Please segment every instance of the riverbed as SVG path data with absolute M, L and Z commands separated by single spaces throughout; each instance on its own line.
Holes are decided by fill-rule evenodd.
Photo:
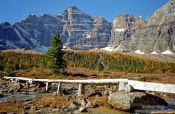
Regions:
M 16 93 L 14 94 L 4 94 L 4 97 L 1 97 L 0 100 L 1 103 L 6 102 L 11 100 L 15 100 L 20 102 L 21 101 L 26 101 L 24 102 L 30 101 L 42 96 L 47 96 L 45 97 L 53 95 L 53 93 L 30 93 L 32 94 L 24 93 Z M 134 112 L 138 112 L 138 113 L 146 111 L 148 112 L 152 112 L 160 110 L 164 111 L 168 112 L 167 111 L 171 112 L 172 110 L 172 113 L 175 109 L 175 98 L 163 98 L 170 104 L 167 106 L 163 107 L 159 107 L 157 106 L 149 108 L 147 106 L 147 109 L 137 110 Z M 82 113 L 85 114 L 131 114 L 131 113 L 118 110 L 105 107 L 101 106 L 100 107 L 94 108 L 90 108 L 87 113 Z M 54 112 L 49 112 L 54 114 L 56 113 Z M 58 112 L 61 114 L 64 112 Z

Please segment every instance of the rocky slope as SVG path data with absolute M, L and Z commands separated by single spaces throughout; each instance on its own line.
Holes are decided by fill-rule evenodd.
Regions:
M 116 17 L 112 24 L 101 17 L 94 18 L 78 9 L 77 7 L 73 6 L 68 8 L 61 14 L 53 16 L 47 14 L 41 15 L 43 16 L 30 15 L 24 20 L 11 25 L 7 22 L 0 24 L 0 50 L 4 49 L 15 48 L 23 48 L 36 50 L 43 51 L 47 50 L 49 46 L 51 38 L 56 31 L 60 33 L 63 39 L 62 41 L 64 45 L 70 48 L 75 49 L 87 49 L 98 48 L 111 47 L 105 50 L 112 51 L 133 52 L 141 54 L 149 53 L 156 54 L 160 53 L 165 54 L 172 54 L 175 50 L 175 0 L 169 0 L 166 4 L 156 11 L 153 14 L 146 22 L 142 20 L 141 16 L 137 16 L 128 14 L 123 14 Z

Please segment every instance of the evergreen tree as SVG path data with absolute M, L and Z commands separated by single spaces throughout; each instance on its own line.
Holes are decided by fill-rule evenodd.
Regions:
M 101 60 L 99 60 L 96 67 L 97 70 L 100 71 L 104 70 L 104 66 Z
M 64 59 L 63 58 L 64 52 L 62 50 L 62 46 L 61 39 L 60 35 L 56 32 L 52 39 L 51 40 L 51 45 L 47 53 L 48 59 L 48 66 L 51 71 L 56 74 L 63 74 L 65 73 L 66 63 Z

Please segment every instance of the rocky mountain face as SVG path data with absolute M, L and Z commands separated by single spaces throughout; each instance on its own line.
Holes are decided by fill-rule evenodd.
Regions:
M 163 52 L 167 50 L 174 51 L 175 51 L 175 0 L 170 0 L 169 2 L 153 13 L 153 14 L 148 20 L 144 22 L 141 18 L 126 15 L 117 17 L 114 21 L 113 24 L 112 36 L 109 45 L 116 48 L 113 50 L 121 51 L 125 50 L 126 51 L 130 51 L 134 52 L 139 50 L 140 52 L 149 53 L 154 53 L 154 54 Z M 123 18 L 121 22 L 120 18 Z M 118 43 L 113 43 L 116 42 Z
M 140 43 L 136 44 L 131 44 L 131 50 L 133 50 L 135 48 L 139 49 L 145 52 L 150 52 L 148 53 L 154 52 L 154 51 L 159 53 L 164 51 L 167 50 L 175 51 L 175 46 L 174 48 L 175 42 L 175 0 L 170 0 L 169 2 L 162 7 L 156 11 L 154 13 L 148 20 L 144 26 L 143 24 L 143 27 L 138 28 L 132 36 L 132 38 L 130 38 L 134 41 L 136 40 Z M 140 38 L 139 39 L 139 40 L 136 39 Z
M 126 48 L 127 45 L 125 44 L 131 40 L 131 37 L 134 32 L 138 27 L 142 26 L 142 25 L 144 22 L 141 17 L 135 16 L 136 15 L 122 14 L 124 15 L 117 16 L 113 22 L 112 31 L 111 40 L 110 38 L 109 46 L 115 48 L 115 51 L 124 51 L 128 50 Z
M 39 17 L 35 15 L 30 15 L 24 20 L 13 25 L 12 25 L 5 23 L 0 25 L 0 38 L 3 40 L 0 40 L 1 44 L 1 48 L 0 49 L 9 48 L 19 48 L 34 49 L 39 50 L 39 48 L 45 47 L 49 47 L 50 41 L 55 32 L 59 32 L 63 39 L 62 40 L 63 44 L 70 48 L 77 49 L 88 49 L 96 47 L 102 47 L 107 46 L 110 38 L 111 24 L 102 18 L 99 18 L 95 19 L 90 16 L 87 14 L 81 11 L 77 8 L 78 7 L 72 6 L 67 9 L 61 14 L 56 16 L 52 16 L 47 14 L 45 14 Z
M 98 48 L 111 47 L 113 51 L 123 51 L 136 52 L 153 53 L 161 53 L 166 50 L 175 51 L 175 0 L 169 0 L 166 4 L 156 11 L 153 14 L 147 21 L 143 21 L 141 17 L 133 15 L 127 14 L 123 14 L 116 17 L 112 23 L 108 22 L 104 18 L 100 17 L 94 18 L 78 9 L 76 6 L 72 6 L 67 9 L 60 15 L 52 16 L 47 14 L 41 15 L 43 16 L 30 15 L 24 20 L 11 25 L 7 22 L 0 24 L 0 49 L 18 48 L 35 49 L 33 50 L 48 49 L 45 47 L 49 47 L 50 41 L 55 32 L 59 32 L 62 37 L 62 43 L 66 46 L 73 49 L 87 49 Z

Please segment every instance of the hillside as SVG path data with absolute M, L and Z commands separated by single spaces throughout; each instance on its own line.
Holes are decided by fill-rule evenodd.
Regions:
M 64 58 L 67 61 L 68 67 L 81 67 L 90 69 L 94 69 L 102 71 L 113 71 L 118 72 L 139 73 L 175 73 L 175 64 L 173 63 L 157 60 L 159 59 L 150 59 L 150 57 L 140 57 L 126 54 L 116 53 L 97 52 L 81 51 L 65 51 Z M 2 65 L 7 70 L 29 70 L 36 67 L 46 68 L 47 66 L 47 59 L 45 54 L 40 53 L 36 53 L 25 51 L 4 51 L 0 53 L 0 54 Z

